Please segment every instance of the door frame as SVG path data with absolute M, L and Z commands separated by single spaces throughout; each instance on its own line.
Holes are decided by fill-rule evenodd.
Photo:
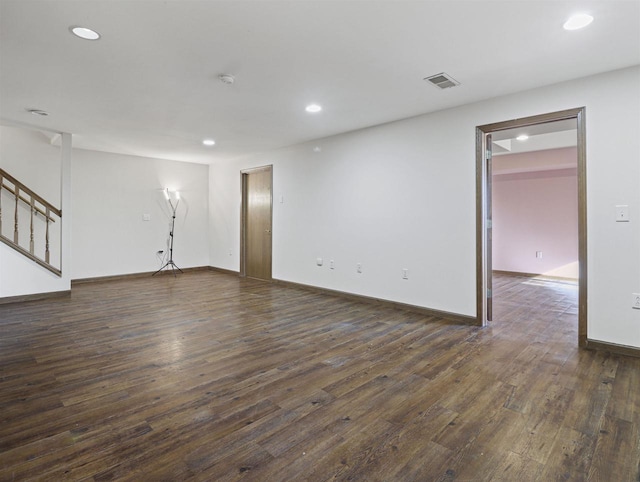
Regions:
M 273 270 L 273 259 L 272 255 L 273 251 L 273 165 L 267 165 L 239 171 L 240 172 L 241 196 L 240 216 L 241 214 L 240 227 L 240 266 L 239 277 L 246 277 L 246 224 L 248 203 L 247 202 L 247 179 L 250 174 L 262 171 L 269 171 L 270 175 L 270 213 L 271 239 L 269 256 L 271 257 L 271 271 L 269 277 L 271 281 Z
M 587 195 L 585 106 L 561 111 L 484 125 L 476 127 L 476 287 L 477 310 L 476 321 L 479 326 L 487 326 L 487 313 L 489 289 L 489 270 L 492 266 L 487 251 L 487 219 L 491 219 L 490 205 L 487 204 L 489 183 L 485 154 L 487 150 L 487 136 L 494 132 L 510 129 L 570 119 L 575 119 L 577 123 L 577 171 L 578 193 L 578 254 L 579 276 L 578 285 L 579 289 L 578 310 L 578 346 L 587 347 Z

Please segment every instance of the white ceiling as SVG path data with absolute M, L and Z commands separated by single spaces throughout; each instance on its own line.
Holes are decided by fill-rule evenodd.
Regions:
M 577 122 L 575 118 L 556 121 L 554 121 L 522 127 L 506 129 L 492 133 L 492 141 L 498 141 L 515 139 L 520 135 L 526 135 L 530 137 L 556 133 L 566 131 L 575 131 L 577 127 Z
M 569 147 L 573 147 L 577 145 L 577 123 L 575 119 L 568 119 L 523 127 L 503 130 L 492 134 L 493 148 L 493 156 L 499 156 L 505 154 L 514 154 Z M 521 135 L 527 135 L 528 139 L 521 141 L 516 138 Z
M 523 127 L 508 129 L 492 133 L 493 157 L 492 171 L 494 176 L 506 174 L 576 168 L 578 163 L 577 151 L 569 151 L 563 154 L 557 153 L 549 153 L 540 156 L 538 152 L 577 146 L 577 119 L 566 119 L 568 120 L 555 121 Z M 528 139 L 521 141 L 516 138 L 521 135 L 527 135 Z M 525 156 L 510 156 L 506 154 L 522 154 L 529 153 Z
M 640 64 L 640 0 L 556 1 L 509 0 L 505 1 L 299 0 L 295 1 L 95 0 L 0 0 L 0 119 L 74 134 L 74 146 L 145 156 L 197 162 L 210 162 L 288 145 L 588 75 Z M 564 21 L 578 10 L 591 13 L 596 20 L 586 29 L 570 32 L 561 28 Z M 441 91 L 421 79 L 445 71 L 462 84 L 458 87 Z M 69 26 L 80 25 L 97 30 L 103 37 L 97 41 L 82 41 L 69 34 Z M 231 87 L 216 80 L 221 73 L 232 73 L 237 80 Z M 323 105 L 323 112 L 311 115 L 303 110 L 310 101 Z M 25 112 L 26 107 L 49 111 L 49 117 L 37 117 Z M 200 140 L 212 136 L 218 145 L 206 148 Z
M 573 147 L 577 145 L 577 132 L 576 129 L 531 136 L 527 140 L 521 141 L 515 138 L 502 141 L 497 141 L 493 143 L 493 155 L 496 156 L 506 154 L 513 154 L 569 147 Z

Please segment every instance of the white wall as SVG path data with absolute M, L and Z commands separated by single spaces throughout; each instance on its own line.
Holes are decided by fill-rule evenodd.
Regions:
M 61 152 L 59 146 L 51 144 L 50 139 L 41 131 L 16 126 L 0 125 L 0 167 L 53 204 L 59 207 L 61 200 Z
M 62 247 L 52 239 L 52 259 L 62 253 L 62 278 L 37 265 L 6 245 L 0 243 L 0 298 L 70 290 L 70 279 L 75 279 L 153 271 L 161 266 L 157 250 L 167 250 L 170 217 L 168 206 L 162 192 L 163 187 L 180 190 L 183 195 L 177 213 L 175 235 L 174 260 L 180 268 L 205 266 L 209 264 L 208 241 L 208 166 L 204 165 L 95 152 L 71 148 L 71 137 L 63 134 L 62 148 L 52 145 L 47 137 L 40 132 L 15 126 L 0 126 L 0 167 L 63 210 L 63 222 L 54 224 L 62 233 Z M 145 213 L 150 215 L 150 221 L 142 221 Z M 70 186 L 73 176 L 73 194 Z
M 156 251 L 167 250 L 170 216 L 170 211 L 162 191 L 164 187 L 180 191 L 182 197 L 177 211 L 174 241 L 174 261 L 181 268 L 207 266 L 209 262 L 207 235 L 208 231 L 208 166 L 204 165 L 74 149 L 73 154 L 73 256 L 72 279 L 78 279 L 153 271 L 161 267 Z M 143 214 L 150 214 L 150 221 L 143 221 Z
M 494 168 L 492 182 L 492 265 L 494 270 L 531 273 L 578 279 L 578 205 L 577 148 L 566 148 L 502 155 L 497 157 L 503 167 L 502 171 Z M 541 252 L 543 257 L 537 257 L 536 252 Z M 556 166 L 574 166 L 559 169 Z M 545 170 L 543 166 L 554 166 Z
M 540 171 L 493 176 L 492 193 L 492 266 L 494 270 L 525 273 L 542 274 L 550 276 L 578 279 L 579 274 L 578 259 L 578 214 L 577 173 L 575 168 L 562 170 Z M 537 252 L 541 252 L 541 257 L 537 257 Z
M 69 134 L 63 134 L 62 148 L 52 145 L 47 137 L 42 132 L 24 127 L 3 125 L 0 129 L 0 166 L 11 175 L 63 211 L 63 221 L 51 224 L 51 250 L 52 262 L 62 268 L 62 278 L 39 266 L 5 244 L 0 244 L 0 298 L 50 292 L 70 290 L 70 229 L 72 212 L 70 202 L 70 163 L 71 139 Z M 8 234 L 4 226 L 10 226 L 10 217 L 6 211 L 3 214 L 3 233 Z M 40 258 L 44 258 L 44 252 L 35 252 Z M 21 210 L 28 215 L 29 210 Z
M 631 310 L 631 293 L 640 290 L 640 70 L 638 66 L 435 113 L 211 166 L 210 171 L 210 259 L 213 266 L 234 270 L 239 270 L 240 170 L 267 164 L 274 165 L 273 278 L 372 296 L 475 317 L 475 126 L 577 107 L 586 106 L 588 209 L 588 335 L 591 339 L 640 347 L 640 310 Z M 631 223 L 614 223 L 614 205 L 629 204 Z M 336 270 L 315 266 L 316 257 L 335 260 Z M 401 269 L 409 268 L 409 280 L 401 280 Z M 356 274 L 355 263 L 363 263 L 363 274 Z M 311 149 L 317 145 L 322 149 L 318 154 Z

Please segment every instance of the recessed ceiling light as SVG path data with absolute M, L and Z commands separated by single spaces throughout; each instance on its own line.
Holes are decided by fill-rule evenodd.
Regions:
M 307 106 L 306 106 L 305 110 L 310 113 L 316 113 L 321 111 L 322 109 L 323 108 L 319 105 L 315 104 L 311 104 Z
M 313 152 L 317 152 L 315 153 L 321 152 L 321 150 L 322 150 L 320 146 L 316 146 L 314 147 L 313 148 Z
M 519 141 L 525 141 L 530 138 L 529 137 L 529 136 L 525 134 L 522 134 L 518 136 L 515 138 Z
M 34 115 L 41 116 L 46 116 L 50 115 L 46 111 L 38 109 L 26 109 L 26 111 Z
M 589 25 L 593 20 L 592 16 L 584 13 L 580 13 L 572 16 L 564 23 L 563 28 L 567 30 L 575 30 L 583 28 Z
M 206 139 L 202 141 L 203 145 L 207 146 L 211 146 L 215 145 L 215 140 L 211 139 Z
M 77 26 L 73 26 L 68 29 L 75 35 L 80 38 L 87 40 L 97 40 L 100 38 L 100 34 L 95 31 L 85 27 Z

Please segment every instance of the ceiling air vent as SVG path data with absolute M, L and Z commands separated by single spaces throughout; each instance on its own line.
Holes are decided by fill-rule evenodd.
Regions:
M 457 86 L 461 84 L 446 73 L 440 73 L 426 78 L 423 80 L 430 82 L 435 86 L 441 89 L 445 89 Z

